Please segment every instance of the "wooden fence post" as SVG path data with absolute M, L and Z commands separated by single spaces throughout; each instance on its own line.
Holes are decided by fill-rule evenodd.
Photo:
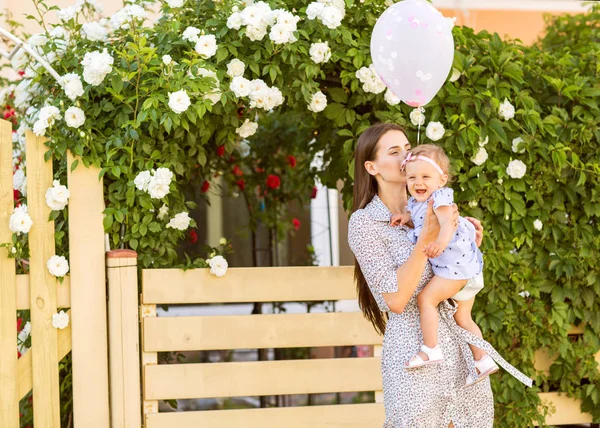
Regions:
M 100 170 L 92 166 L 86 168 L 81 159 L 76 158 L 69 151 L 67 160 L 68 186 L 71 195 L 69 203 L 69 231 L 72 331 L 73 397 L 74 427 L 110 428 L 109 405 L 108 340 L 107 335 L 105 245 L 103 221 L 104 201 L 103 181 L 98 178 Z M 71 165 L 77 161 L 80 165 L 72 172 Z
M 109 315 L 109 348 L 111 428 L 126 428 L 141 427 L 141 394 L 140 371 L 138 299 L 137 262 L 137 253 L 131 250 L 115 250 L 107 252 L 108 291 L 109 297 L 108 309 Z
M 0 427 L 19 428 L 19 406 L 17 370 L 17 354 L 16 347 L 17 343 L 16 320 L 16 277 L 15 260 L 8 257 L 5 251 L 11 248 L 0 249 L 0 401 L 2 408 L 0 412 Z M 13 193 L 12 139 L 11 124 L 4 120 L 0 120 L 0 243 L 12 242 L 12 233 L 9 228 L 9 220 L 14 208 Z

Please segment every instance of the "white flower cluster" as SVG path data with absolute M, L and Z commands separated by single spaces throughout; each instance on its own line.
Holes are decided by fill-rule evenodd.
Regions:
M 218 277 L 222 277 L 226 274 L 228 266 L 228 261 L 222 256 L 218 255 L 206 260 L 210 267 L 210 273 Z
M 146 10 L 142 7 L 136 4 L 129 4 L 124 7 L 111 16 L 109 23 L 110 27 L 114 30 L 121 29 L 128 29 L 130 26 L 130 22 L 137 20 L 142 20 L 142 21 L 146 18 L 147 14 Z
M 505 98 L 505 100 L 500 104 L 499 109 L 499 114 L 504 120 L 508 120 L 513 118 L 515 115 L 515 109 L 513 105 Z
M 84 94 L 84 91 L 81 79 L 77 74 L 73 73 L 69 73 L 62 76 L 61 81 L 62 86 L 65 93 L 69 99 L 74 100 Z
M 167 168 L 161 167 L 156 170 L 140 172 L 133 181 L 135 185 L 140 191 L 148 192 L 153 199 L 161 199 L 169 193 L 169 187 L 173 177 L 173 173 Z
M 185 90 L 180 90 L 175 92 L 169 92 L 169 100 L 168 105 L 175 113 L 180 114 L 184 112 L 188 109 L 191 104 L 190 98 Z
M 359 69 L 356 73 L 356 77 L 363 83 L 363 90 L 368 93 L 378 94 L 382 92 L 386 89 L 386 86 L 381 79 L 377 73 L 373 64 L 368 67 L 363 67 Z
M 445 130 L 444 126 L 439 122 L 432 121 L 427 125 L 426 132 L 426 136 L 433 141 L 437 141 L 439 140 L 444 136 Z
M 169 228 L 173 228 L 181 231 L 186 230 L 189 226 L 191 219 L 186 211 L 175 215 L 169 222 L 166 227 Z
M 45 106 L 40 109 L 37 119 L 33 126 L 33 131 L 36 136 L 41 136 L 45 135 L 47 128 L 51 127 L 55 122 L 56 120 L 61 118 L 59 109 L 53 106 Z
M 93 42 L 100 41 L 106 41 L 108 37 L 109 28 L 108 27 L 108 21 L 104 18 L 99 21 L 84 23 L 81 28 L 80 33 L 83 38 Z
M 81 63 L 84 67 L 83 76 L 84 81 L 94 86 L 100 85 L 108 73 L 109 74 L 112 70 L 112 65 L 115 61 L 105 48 L 102 52 L 99 51 L 87 52 L 84 57 Z
M 52 315 L 52 325 L 53 327 L 58 329 L 62 329 L 66 328 L 69 324 L 69 315 L 62 310 L 61 311 Z
M 102 13 L 103 9 L 102 5 L 95 0 L 78 0 L 75 4 L 59 10 L 57 12 L 57 16 L 61 21 L 66 22 L 76 17 L 76 15 L 82 11 L 85 5 L 94 12 L 97 13 Z
M 207 59 L 215 55 L 217 51 L 218 47 L 215 36 L 211 34 L 206 35 L 202 34 L 201 30 L 195 27 L 187 27 L 182 34 L 182 39 L 189 42 L 195 43 L 195 50 L 202 58 Z
M 250 100 L 250 108 L 261 108 L 267 111 L 269 111 L 283 104 L 284 98 L 280 90 L 276 87 L 269 87 L 262 79 L 255 79 L 250 81 L 242 76 L 237 76 L 232 79 L 230 88 L 238 98 L 249 96 Z
M 227 66 L 227 75 L 233 78 L 235 77 L 239 77 L 243 76 L 245 69 L 246 66 L 244 62 L 236 58 L 235 58 L 229 62 Z
M 320 63 L 324 63 L 328 62 L 331 57 L 331 50 L 329 46 L 328 47 L 328 42 L 320 42 L 318 43 L 312 43 L 310 47 L 309 53 L 311 58 L 314 62 L 318 64 Z
M 53 255 L 47 262 L 47 268 L 50 274 L 56 277 L 63 277 L 67 274 L 69 270 L 69 266 L 68 262 L 64 256 Z
M 15 209 L 9 220 L 9 227 L 12 232 L 18 235 L 22 233 L 28 233 L 33 225 L 33 221 L 28 213 L 27 205 L 22 204 Z
M 68 126 L 76 129 L 80 127 L 84 124 L 86 119 L 85 114 L 82 109 L 74 106 L 70 106 L 65 112 L 64 118 L 67 125 Z
M 508 165 L 506 169 L 507 174 L 512 178 L 517 179 L 522 178 L 525 174 L 527 169 L 525 164 L 522 161 L 518 160 L 511 160 Z
M 245 25 L 246 29 L 245 35 L 252 41 L 261 41 L 267 33 L 268 27 L 272 27 L 268 37 L 276 44 L 282 44 L 296 41 L 294 33 L 297 29 L 297 24 L 300 18 L 285 10 L 281 9 L 272 10 L 266 2 L 262 1 L 255 2 L 257 3 L 250 4 L 241 11 L 234 11 L 229 17 L 227 21 L 228 28 L 239 30 Z
M 244 123 L 241 126 L 236 129 L 236 133 L 242 137 L 243 138 L 247 138 L 255 134 L 258 128 L 258 123 L 254 122 L 252 122 L 248 119 L 246 119 Z
M 60 180 L 53 180 L 53 186 L 47 190 L 45 195 L 46 203 L 51 209 L 55 211 L 59 211 L 64 209 L 68 203 L 68 200 L 70 196 L 70 192 L 66 186 L 60 184 Z
M 337 29 L 341 24 L 341 22 L 345 15 L 345 4 L 344 0 L 319 0 L 309 4 L 306 10 L 307 15 L 309 20 L 319 19 L 325 26 L 331 29 Z
M 409 116 L 411 123 L 415 126 L 422 126 L 425 122 L 426 119 L 425 114 L 425 110 L 422 106 L 417 108 L 413 109 Z
M 327 99 L 325 95 L 320 91 L 319 91 L 312 95 L 310 105 L 309 103 L 308 109 L 313 112 L 317 113 L 322 111 L 326 108 L 327 104 Z

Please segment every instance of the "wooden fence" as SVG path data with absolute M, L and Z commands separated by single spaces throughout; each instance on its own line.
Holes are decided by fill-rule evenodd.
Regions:
M 142 270 L 139 278 L 135 252 L 126 250 L 109 251 L 106 259 L 102 224 L 103 188 L 97 169 L 80 166 L 67 175 L 70 192 L 69 217 L 70 273 L 61 285 L 46 269 L 46 261 L 54 252 L 54 227 L 44 200 L 45 190 L 52 185 L 52 164 L 44 161 L 44 139 L 27 134 L 28 208 L 34 224 L 28 236 L 31 254 L 29 275 L 16 275 L 14 260 L 0 252 L 0 424 L 2 428 L 19 428 L 19 401 L 33 389 L 35 427 L 60 428 L 58 362 L 72 350 L 74 428 L 112 428 L 229 427 L 361 427 L 380 427 L 384 418 L 381 389 L 380 362 L 381 339 L 359 313 L 322 313 L 226 316 L 156 317 L 156 305 L 343 300 L 356 299 L 351 267 L 230 268 L 226 276 L 218 279 L 204 269 L 183 271 L 172 269 Z M 356 358 L 186 364 L 158 364 L 158 352 L 374 345 L 374 357 Z M 374 391 L 374 403 L 235 410 L 159 412 L 159 400 L 347 392 Z M 12 143 L 10 123 L 0 120 L 0 243 L 12 241 L 8 221 L 14 209 L 12 186 Z M 550 425 L 591 423 L 591 416 L 581 412 L 579 401 L 554 392 L 539 395 L 557 410 L 546 420 Z M 18 360 L 16 349 L 16 310 L 31 310 L 32 348 Z M 60 308 L 70 308 L 71 325 L 58 331 L 51 326 L 51 317 Z M 536 355 L 536 369 L 547 371 L 554 359 L 541 350 Z M 138 301 L 138 283 L 141 278 L 141 305 Z M 75 160 L 69 155 L 68 166 Z M 576 328 L 570 333 L 581 334 Z

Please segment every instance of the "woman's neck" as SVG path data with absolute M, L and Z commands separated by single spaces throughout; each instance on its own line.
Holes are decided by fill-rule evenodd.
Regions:
M 378 195 L 381 200 L 388 209 L 393 213 L 403 213 L 406 211 L 407 201 L 407 191 L 406 186 L 402 185 L 394 184 L 395 185 L 383 186 L 379 186 Z

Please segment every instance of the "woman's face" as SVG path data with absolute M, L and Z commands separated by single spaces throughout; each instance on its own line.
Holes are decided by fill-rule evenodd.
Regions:
M 376 156 L 374 160 L 365 162 L 365 167 L 370 174 L 376 177 L 376 179 L 385 182 L 406 184 L 406 174 L 400 170 L 401 163 L 405 158 L 409 149 L 411 148 L 410 144 L 403 132 L 396 130 L 392 130 L 385 133 L 378 141 L 376 150 Z

